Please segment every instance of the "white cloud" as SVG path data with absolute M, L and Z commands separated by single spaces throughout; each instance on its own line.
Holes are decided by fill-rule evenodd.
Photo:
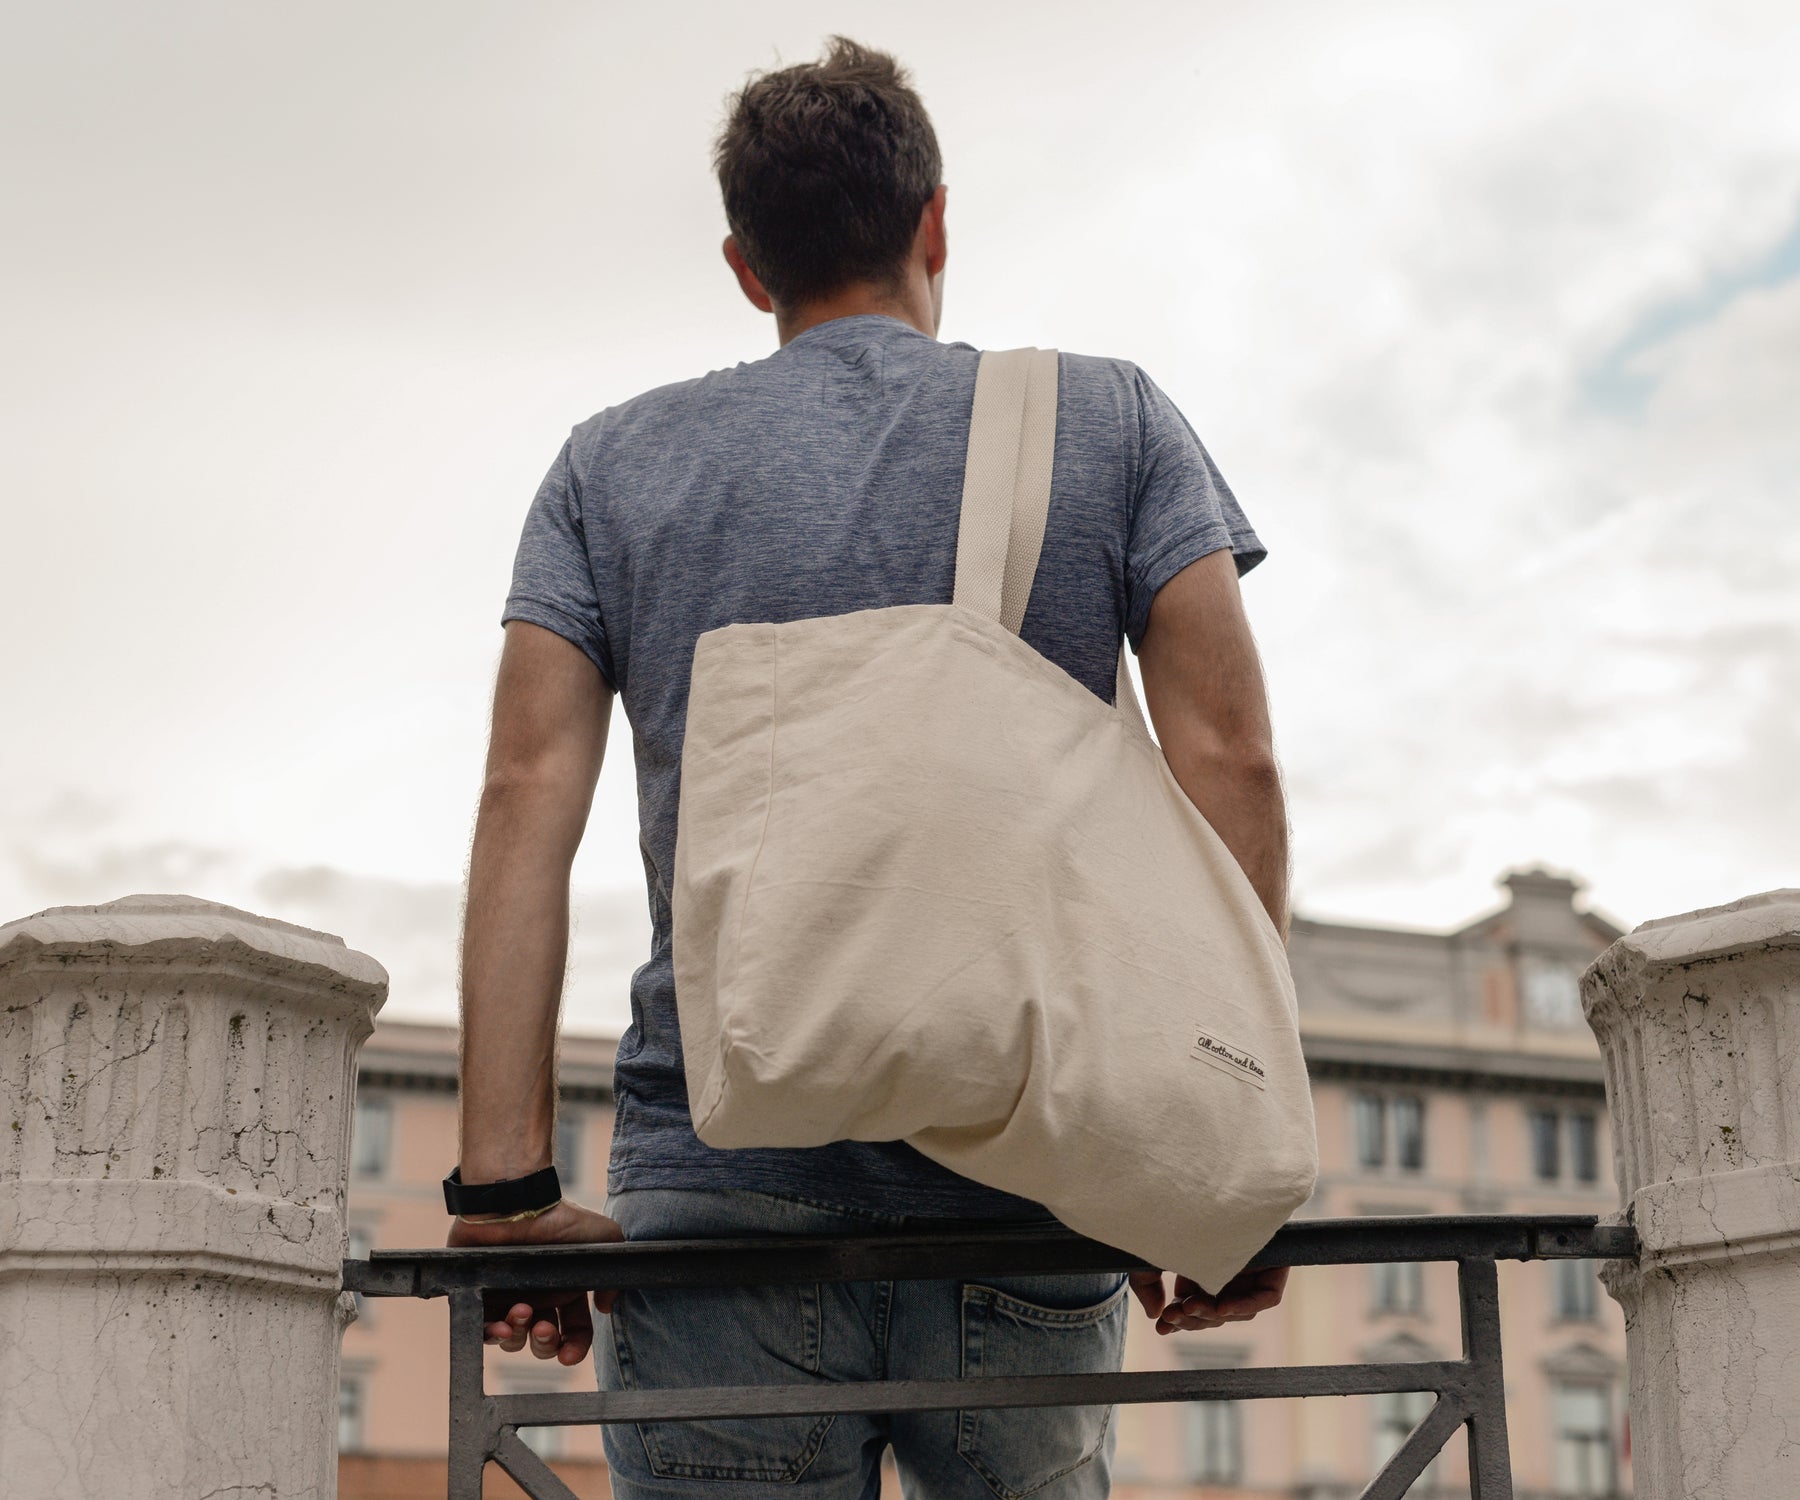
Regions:
M 286 867 L 270 864 L 243 851 L 172 841 L 141 845 L 122 838 L 110 809 L 93 799 L 67 797 L 36 818 L 9 827 L 10 841 L 0 848 L 0 894 L 8 919 L 53 905 L 88 905 L 142 893 L 194 895 L 333 934 L 379 959 L 390 975 L 387 1017 L 441 1019 L 455 1015 L 462 886 L 456 881 L 414 882 L 322 866 Z M 630 975 L 649 949 L 649 922 L 642 893 L 631 888 L 578 889 L 572 894 L 570 955 L 562 1016 L 567 1031 L 618 1036 L 630 1022 Z
M 1467 917 L 1501 868 L 1541 858 L 1586 874 L 1601 905 L 1636 919 L 1780 884 L 1800 823 L 1777 778 L 1793 746 L 1795 383 L 1800 367 L 1800 283 L 1706 301 L 1791 232 L 1800 209 L 1800 13 L 1783 4 L 1435 7 L 1383 4 L 997 6 L 722 8 L 699 27 L 651 10 L 317 5 L 298 15 L 201 4 L 39 10 L 18 16 L 0 73 L 0 124 L 20 187 L 0 292 L 15 359 L 0 376 L 9 549 L 24 559 L 0 602 L 9 700 L 25 730 L 0 740 L 0 809 L 36 852 L 0 874 L 14 909 L 118 895 L 127 876 L 302 909 L 403 954 L 409 994 L 443 996 L 507 568 L 525 503 L 569 424 L 643 387 L 767 352 L 770 330 L 737 301 L 716 256 L 722 225 L 704 156 L 723 96 L 749 67 L 809 55 L 830 29 L 892 46 L 911 63 L 943 136 L 952 197 L 947 336 L 996 347 L 1030 341 L 1137 358 L 1187 410 L 1273 549 L 1245 589 L 1268 658 L 1298 837 L 1300 894 L 1315 910 L 1429 925 Z M 626 892 L 639 878 L 627 727 L 619 719 L 578 880 L 583 889 Z M 609 948 L 643 901 L 622 896 L 587 964 L 621 974 L 641 949 Z M 1644 383 L 1641 411 L 1595 399 L 1614 366 Z M 1709 313 L 1637 345 L 1674 307 Z

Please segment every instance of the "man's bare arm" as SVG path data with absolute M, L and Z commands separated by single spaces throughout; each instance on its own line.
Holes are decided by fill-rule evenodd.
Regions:
M 481 1183 L 525 1176 L 552 1161 L 556 1091 L 556 1036 L 567 952 L 570 869 L 587 821 L 604 751 L 613 694 L 582 651 L 556 634 L 526 622 L 509 622 L 496 688 L 489 751 L 470 865 L 461 965 L 460 1163 L 463 1182 Z M 488 1307 L 487 1341 L 569 1365 L 584 1359 L 593 1339 L 586 1291 L 549 1289 Z M 613 1221 L 566 1198 L 544 1214 L 517 1222 L 453 1221 L 448 1241 L 453 1245 L 604 1242 L 622 1238 Z M 611 1294 L 598 1293 L 595 1303 L 607 1311 Z
M 570 869 L 588 817 L 605 746 L 612 696 L 594 666 L 577 647 L 543 628 L 516 620 L 508 624 L 495 693 L 492 730 L 470 864 L 462 949 L 461 1169 L 465 1181 L 478 1183 L 522 1176 L 551 1162 L 555 1101 L 555 1042 L 567 951 Z
M 1285 942 L 1288 931 L 1288 827 L 1261 668 L 1238 589 L 1235 563 L 1229 550 L 1219 550 L 1192 563 L 1162 587 L 1153 602 L 1139 657 L 1150 719 L 1176 779 L 1240 864 Z M 1246 1271 L 1212 1298 L 1190 1279 L 1176 1276 L 1171 1297 L 1159 1271 L 1136 1271 L 1129 1277 L 1133 1291 L 1161 1333 L 1209 1328 L 1248 1319 L 1280 1302 L 1289 1274 L 1284 1267 Z
M 1219 550 L 1192 563 L 1162 587 L 1153 602 L 1138 656 L 1150 718 L 1176 780 L 1234 855 L 1285 940 L 1289 922 L 1288 824 L 1261 666 L 1239 592 L 1235 563 L 1230 550 Z

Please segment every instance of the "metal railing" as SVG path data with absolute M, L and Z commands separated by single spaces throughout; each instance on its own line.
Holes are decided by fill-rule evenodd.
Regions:
M 489 1394 L 483 1382 L 483 1294 L 554 1288 L 657 1289 L 1137 1270 L 1144 1262 L 1068 1232 L 981 1230 L 913 1236 L 640 1242 L 603 1246 L 375 1251 L 367 1261 L 345 1261 L 344 1289 L 372 1297 L 448 1297 L 450 1305 L 449 1500 L 479 1500 L 486 1462 L 495 1461 L 535 1500 L 576 1500 L 571 1490 L 518 1435 L 519 1427 L 781 1416 L 1432 1392 L 1438 1399 L 1362 1493 L 1362 1500 L 1400 1500 L 1459 1426 L 1467 1426 L 1471 1500 L 1513 1500 L 1502 1372 L 1497 1261 L 1558 1258 L 1636 1258 L 1637 1238 L 1630 1225 L 1599 1225 L 1591 1216 L 1559 1215 L 1302 1220 L 1285 1226 L 1251 1264 L 1265 1266 L 1451 1261 L 1458 1265 L 1463 1348 L 1460 1359 L 1411 1362 L 759 1386 L 508 1395 Z

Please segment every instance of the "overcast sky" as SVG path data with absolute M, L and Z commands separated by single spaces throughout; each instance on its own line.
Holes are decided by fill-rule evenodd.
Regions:
M 0 918 L 142 890 L 185 890 L 342 933 L 393 971 L 392 1015 L 451 1015 L 455 921 L 513 546 L 537 482 L 572 424 L 647 387 L 770 353 L 774 328 L 742 301 L 717 251 L 725 227 L 707 157 L 726 95 L 750 69 L 813 57 L 833 30 L 899 53 L 933 114 L 945 157 L 951 248 L 942 336 L 992 348 L 1031 343 L 1136 360 L 1182 405 L 1271 549 L 1244 589 L 1265 657 L 1292 805 L 1300 911 L 1400 926 L 1450 927 L 1491 908 L 1504 869 L 1541 862 L 1584 878 L 1594 905 L 1628 924 L 1799 881 L 1800 802 L 1800 5 L 1754 4 L 1045 3 L 624 6 L 568 3 L 38 4 L 0 8 L 3 664 L 0 669 Z M 648 937 L 623 715 L 581 859 L 570 1026 L 617 1029 Z

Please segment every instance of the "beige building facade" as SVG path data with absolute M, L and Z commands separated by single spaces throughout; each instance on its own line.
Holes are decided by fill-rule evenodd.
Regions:
M 1321 1142 L 1321 1179 L 1303 1216 L 1611 1212 L 1617 1203 L 1599 1052 L 1582 1016 L 1576 976 L 1620 931 L 1576 902 L 1576 883 L 1541 870 L 1508 875 L 1503 907 L 1447 935 L 1296 918 L 1290 943 Z M 1509 1427 L 1519 1500 L 1610 1500 L 1630 1494 L 1623 1321 L 1590 1264 L 1572 1261 L 1500 1266 Z M 1429 1397 L 1389 1396 L 1121 1408 L 1115 1491 L 1126 1500 L 1178 1494 L 1185 1500 L 1350 1500 L 1416 1421 Z M 1126 1356 L 1132 1369 L 1451 1358 L 1461 1349 L 1454 1266 L 1307 1267 L 1294 1272 L 1283 1306 L 1251 1323 L 1161 1338 L 1137 1315 Z M 383 1022 L 362 1053 L 349 1205 L 353 1252 L 442 1243 L 445 1224 L 439 1181 L 455 1157 L 455 1028 Z M 344 1500 L 442 1495 L 447 1369 L 443 1304 L 396 1299 L 367 1304 L 344 1336 L 339 1425 Z M 573 1196 L 601 1201 L 611 1128 L 611 1041 L 570 1036 L 563 1041 L 558 1159 Z M 565 1429 L 526 1435 L 581 1495 L 609 1494 L 597 1429 Z M 490 1390 L 592 1389 L 592 1372 L 489 1352 Z M 1466 1496 L 1466 1455 L 1459 1435 L 1413 1494 Z M 518 1493 L 498 1473 L 490 1493 Z

